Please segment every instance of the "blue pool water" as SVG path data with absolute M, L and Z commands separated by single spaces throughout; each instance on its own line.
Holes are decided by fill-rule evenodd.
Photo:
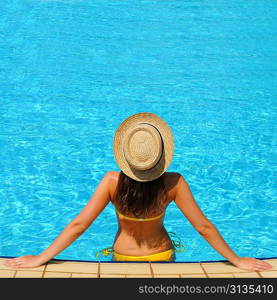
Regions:
M 175 139 L 175 154 L 168 171 L 180 172 L 189 183 L 195 199 L 207 217 L 213 222 L 232 249 L 240 256 L 272 257 L 277 255 L 276 180 L 276 158 L 277 38 L 276 31 L 277 1 L 242 1 L 124 0 L 120 1 L 98 0 L 91 1 L 73 0 L 0 0 L 0 150 L 0 256 L 15 256 L 39 253 L 48 246 L 72 218 L 78 214 L 90 198 L 105 173 L 110 170 L 119 170 L 114 159 L 112 145 L 114 132 L 119 124 L 130 115 L 140 112 L 152 112 L 160 116 L 171 126 Z M 88 230 L 73 244 L 56 257 L 61 259 L 84 260 L 95 260 L 95 253 L 102 248 L 111 246 L 117 228 L 115 211 L 109 204 Z M 175 231 L 182 239 L 188 251 L 177 254 L 177 261 L 219 260 L 224 259 L 199 235 L 172 202 L 166 213 L 165 226 L 169 231 Z

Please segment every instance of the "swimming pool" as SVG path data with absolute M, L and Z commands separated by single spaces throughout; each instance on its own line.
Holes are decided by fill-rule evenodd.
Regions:
M 275 33 L 277 10 L 276 1 L 197 1 L 146 1 L 128 0 L 124 1 L 38 0 L 1 1 L 0 94 L 0 164 L 1 170 L 0 193 L 0 256 L 15 256 L 39 253 L 53 241 L 66 225 L 86 204 L 101 179 L 108 170 L 119 170 L 114 160 L 112 145 L 114 132 L 119 124 L 131 114 L 148 111 L 159 115 L 171 126 L 175 139 L 175 154 L 168 171 L 181 172 L 188 182 L 197 202 L 207 217 L 213 222 L 232 249 L 240 256 L 277 257 L 276 184 L 273 180 L 276 175 L 276 81 L 277 59 L 276 55 L 277 37 Z M 117 228 L 114 209 L 110 204 L 87 231 L 56 258 L 78 260 L 95 260 L 95 252 L 111 245 Z M 177 261 L 224 260 L 192 227 L 175 205 L 171 204 L 166 213 L 165 226 L 169 231 L 174 231 L 182 238 L 187 250 L 177 254 Z

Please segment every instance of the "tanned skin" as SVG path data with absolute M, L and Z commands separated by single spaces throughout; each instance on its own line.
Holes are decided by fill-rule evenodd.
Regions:
M 217 229 L 207 218 L 196 203 L 189 186 L 182 175 L 176 172 L 166 172 L 165 177 L 165 182 L 167 193 L 166 206 L 173 200 L 184 215 L 201 236 L 220 254 L 235 266 L 244 270 L 257 271 L 264 271 L 273 268 L 270 264 L 262 260 L 248 257 L 240 257 L 230 248 Z M 14 268 L 33 268 L 44 264 L 60 253 L 77 239 L 81 235 L 82 235 L 109 203 L 113 200 L 119 176 L 119 172 L 113 171 L 109 171 L 104 176 L 88 203 L 78 215 L 71 221 L 51 244 L 48 248 L 38 255 L 28 255 L 6 260 L 4 265 Z M 164 226 L 163 217 L 159 219 L 145 222 L 140 222 L 118 218 L 118 231 L 115 237 L 113 247 L 116 252 L 125 255 L 149 255 L 165 251 L 172 248 L 172 243 Z M 154 215 L 145 216 L 145 218 L 155 217 Z

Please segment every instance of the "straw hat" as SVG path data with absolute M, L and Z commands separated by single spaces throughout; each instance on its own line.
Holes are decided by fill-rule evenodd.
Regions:
M 120 169 L 128 176 L 137 181 L 145 182 L 146 181 L 151 181 L 161 176 L 166 170 L 171 163 L 174 151 L 174 142 L 173 135 L 170 128 L 166 122 L 158 116 L 152 113 L 142 112 L 130 116 L 121 123 L 115 132 L 113 146 L 115 159 Z

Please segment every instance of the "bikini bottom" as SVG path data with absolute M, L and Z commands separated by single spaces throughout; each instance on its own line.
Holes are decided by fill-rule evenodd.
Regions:
M 174 261 L 175 259 L 175 252 L 183 252 L 185 249 L 180 239 L 175 233 L 171 232 L 169 232 L 173 246 L 173 248 L 165 251 L 153 254 L 140 256 L 135 256 L 125 255 L 118 253 L 114 251 L 113 247 L 108 247 L 101 250 L 97 252 L 96 257 L 97 259 L 101 253 L 104 256 L 109 256 L 107 255 L 113 254 L 112 260 L 115 261 Z

